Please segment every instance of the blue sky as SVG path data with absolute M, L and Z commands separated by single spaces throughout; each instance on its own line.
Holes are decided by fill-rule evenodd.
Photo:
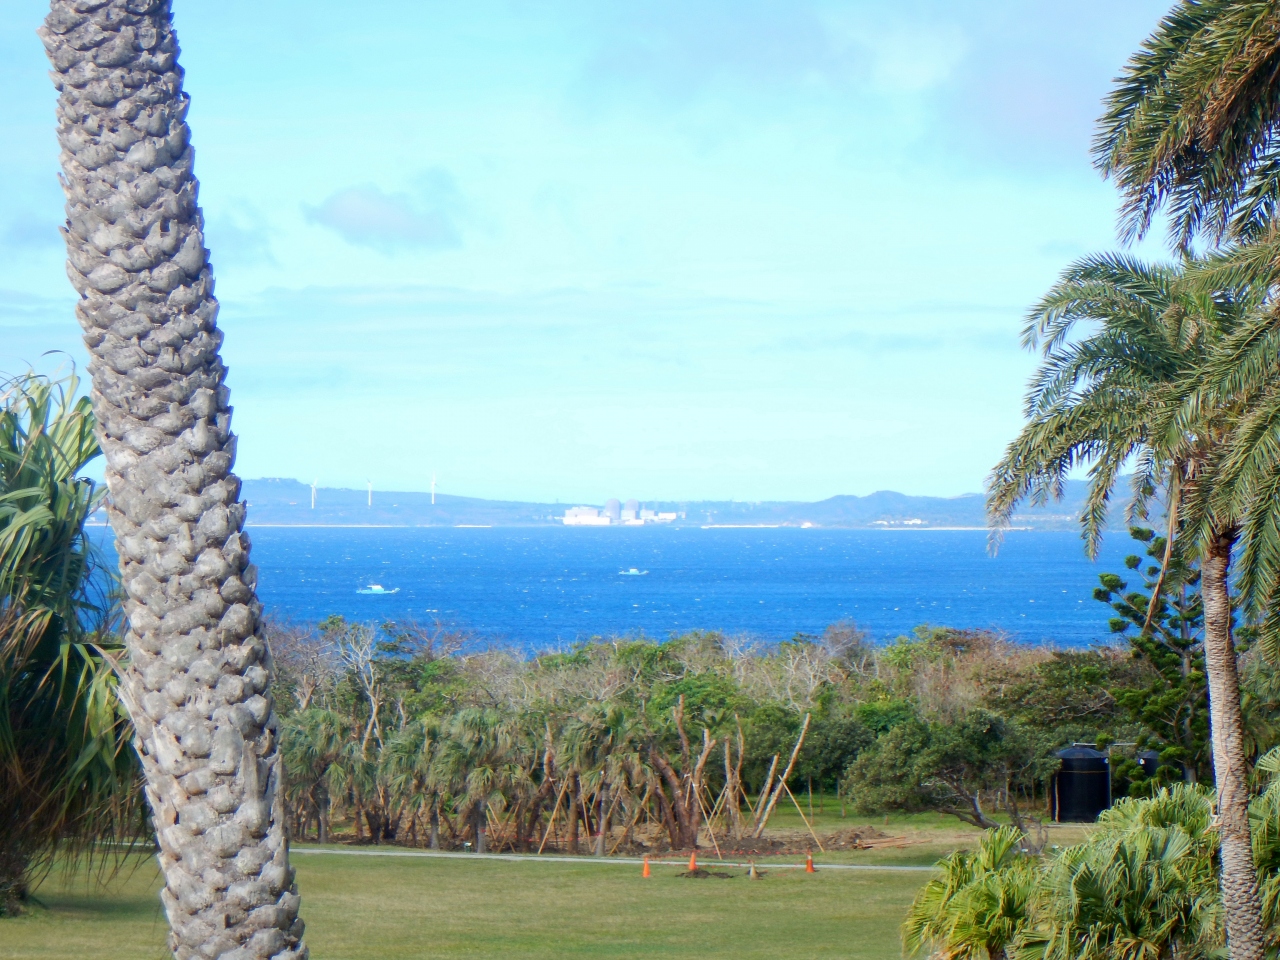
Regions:
M 1110 79 L 1167 8 L 1165 2 L 999 0 L 818 3 L 727 0 L 615 3 L 276 0 L 174 0 L 209 244 L 216 273 L 243 477 L 286 476 L 333 485 L 426 490 L 434 471 L 444 492 L 490 497 L 600 502 L 607 498 L 812 499 L 884 489 L 946 495 L 975 491 L 1020 424 L 1020 397 L 1035 360 L 1017 347 L 1022 314 L 1073 257 L 1115 246 L 1115 193 L 1089 166 L 1090 129 Z M 57 348 L 84 362 L 63 265 L 52 88 L 35 30 L 46 7 L 37 0 L 5 0 L 0 18 L 0 371 L 15 372 Z

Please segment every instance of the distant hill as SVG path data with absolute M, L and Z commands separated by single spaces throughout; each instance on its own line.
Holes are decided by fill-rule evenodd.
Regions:
M 579 505 L 501 501 L 437 494 L 433 505 L 430 493 L 373 491 L 371 506 L 367 490 L 317 488 L 313 509 L 311 487 L 296 480 L 270 478 L 244 481 L 242 499 L 248 502 L 249 525 L 526 526 L 559 524 L 567 506 Z M 913 496 L 883 490 L 866 496 L 840 495 L 816 503 L 777 501 L 647 501 L 642 506 L 659 511 L 671 511 L 682 515 L 677 525 L 762 525 L 897 529 L 985 528 L 984 497 L 977 493 L 948 498 Z M 1014 519 L 1014 526 L 1041 529 L 1075 529 L 1086 488 L 1084 482 L 1068 482 L 1065 501 L 1044 508 L 1023 510 Z M 1112 525 L 1123 526 L 1123 503 L 1113 509 Z
M 434 506 L 430 493 L 373 491 L 371 505 L 368 491 L 337 488 L 316 488 L 315 509 L 311 508 L 311 487 L 296 480 L 268 478 L 244 481 L 241 498 L 249 503 L 247 523 L 259 525 L 350 525 L 439 526 L 480 525 L 510 526 L 545 525 L 560 522 L 553 518 L 564 515 L 564 505 L 500 501 L 436 494 Z

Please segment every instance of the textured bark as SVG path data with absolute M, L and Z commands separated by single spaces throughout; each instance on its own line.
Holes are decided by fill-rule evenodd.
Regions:
M 484 803 L 479 801 L 473 808 L 472 814 L 473 822 L 473 829 L 475 840 L 475 851 L 478 855 L 487 853 L 487 816 Z
M 0 917 L 13 916 L 21 913 L 28 896 L 27 873 L 30 860 L 28 851 L 18 838 L 10 837 L 7 842 L 0 844 Z
M 579 838 L 581 803 L 579 780 L 577 773 L 572 775 L 569 796 L 569 823 L 568 830 L 569 836 L 568 849 L 571 854 L 579 854 Z
M 92 394 L 110 494 L 109 514 L 120 556 L 130 660 L 119 690 L 132 718 L 159 845 L 172 949 L 178 958 L 299 958 L 307 956 L 286 840 L 280 758 L 268 681 L 269 655 L 262 634 L 238 480 L 232 472 L 235 451 L 210 266 L 203 243 L 178 50 L 167 0 L 55 0 L 40 35 L 53 65 L 67 216 L 68 276 L 81 297 L 76 309 L 91 356 Z
M 1232 960 L 1262 960 L 1264 953 L 1262 912 L 1252 851 L 1248 807 L 1249 801 L 1248 776 L 1237 662 L 1231 631 L 1232 614 L 1228 589 L 1228 568 L 1235 534 L 1221 531 L 1214 536 L 1201 565 L 1205 632 L 1204 649 L 1209 692 L 1212 749 L 1218 800 L 1218 823 L 1221 846 L 1221 884 L 1227 930 L 1228 954 Z
M 594 854 L 599 857 L 606 856 L 606 845 L 609 828 L 608 821 L 609 788 L 607 782 L 602 782 L 598 795 L 597 803 L 599 812 L 597 819 L 598 828 L 597 830 Z

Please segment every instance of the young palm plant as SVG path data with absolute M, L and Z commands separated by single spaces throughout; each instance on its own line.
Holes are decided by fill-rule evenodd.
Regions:
M 958 851 L 938 862 L 940 875 L 930 880 L 917 894 L 902 928 L 903 952 L 909 956 L 927 956 L 941 960 L 1003 960 L 1011 955 L 1030 917 L 1040 871 L 1038 860 L 1023 852 L 1023 834 L 1014 827 L 1003 827 L 985 832 L 975 852 Z
M 1210 845 L 1178 825 L 1163 827 L 1139 824 L 1121 832 L 1103 835 L 1064 851 L 1049 865 L 1036 920 L 1023 938 L 1019 955 L 1047 960 L 1152 960 L 1176 957 L 1207 958 L 1216 954 L 1218 905 Z
M 1089 552 L 1095 554 L 1106 520 L 1108 502 L 1124 468 L 1135 465 L 1131 518 L 1142 516 L 1156 490 L 1165 490 L 1169 545 L 1181 538 L 1184 554 L 1200 561 L 1213 756 L 1221 835 L 1221 883 L 1231 955 L 1239 960 L 1262 958 L 1262 916 L 1250 839 L 1248 772 L 1228 573 L 1239 530 L 1238 512 L 1221 500 L 1220 463 L 1243 412 L 1243 398 L 1221 391 L 1208 402 L 1200 384 L 1208 358 L 1233 338 L 1262 307 L 1262 295 L 1254 284 L 1206 291 L 1201 278 L 1178 266 L 1156 266 L 1121 257 L 1092 257 L 1072 266 L 1029 316 L 1023 342 L 1042 351 L 1043 363 L 1032 383 L 1026 406 L 1027 424 L 991 475 L 988 510 L 996 528 L 1007 524 L 1021 500 L 1041 502 L 1059 494 L 1070 470 L 1088 466 L 1089 490 L 1081 523 Z
M 123 840 L 141 827 L 137 766 L 127 742 L 132 732 L 116 698 L 111 657 L 119 652 L 109 633 L 116 608 L 110 580 L 100 568 L 84 526 L 101 501 L 101 492 L 80 473 L 98 453 L 88 401 L 76 398 L 76 378 L 57 383 L 29 375 L 10 382 L 0 395 L 0 811 L 0 915 L 19 908 L 34 872 L 49 865 L 53 852 L 93 853 L 99 841 Z
M 176 956 L 301 957 L 306 953 L 283 821 L 282 771 L 269 683 L 269 655 L 262 634 L 239 482 L 232 471 L 235 452 L 211 270 L 203 238 L 178 48 L 168 0 L 53 0 L 40 34 L 53 68 L 67 218 L 68 274 L 80 297 L 75 310 L 91 354 L 92 400 L 106 464 L 108 511 L 120 556 L 128 655 L 119 690 L 134 725 L 165 878 L 162 895 Z

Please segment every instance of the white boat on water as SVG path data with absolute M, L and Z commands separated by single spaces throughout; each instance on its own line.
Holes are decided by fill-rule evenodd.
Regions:
M 619 571 L 619 575 L 626 576 L 639 576 L 646 575 L 650 572 L 647 570 L 641 570 L 635 567 L 629 568 L 631 569 Z
M 357 590 L 357 593 L 364 595 L 390 595 L 398 592 L 400 588 L 395 588 L 388 590 L 379 584 L 373 583 L 366 587 Z

